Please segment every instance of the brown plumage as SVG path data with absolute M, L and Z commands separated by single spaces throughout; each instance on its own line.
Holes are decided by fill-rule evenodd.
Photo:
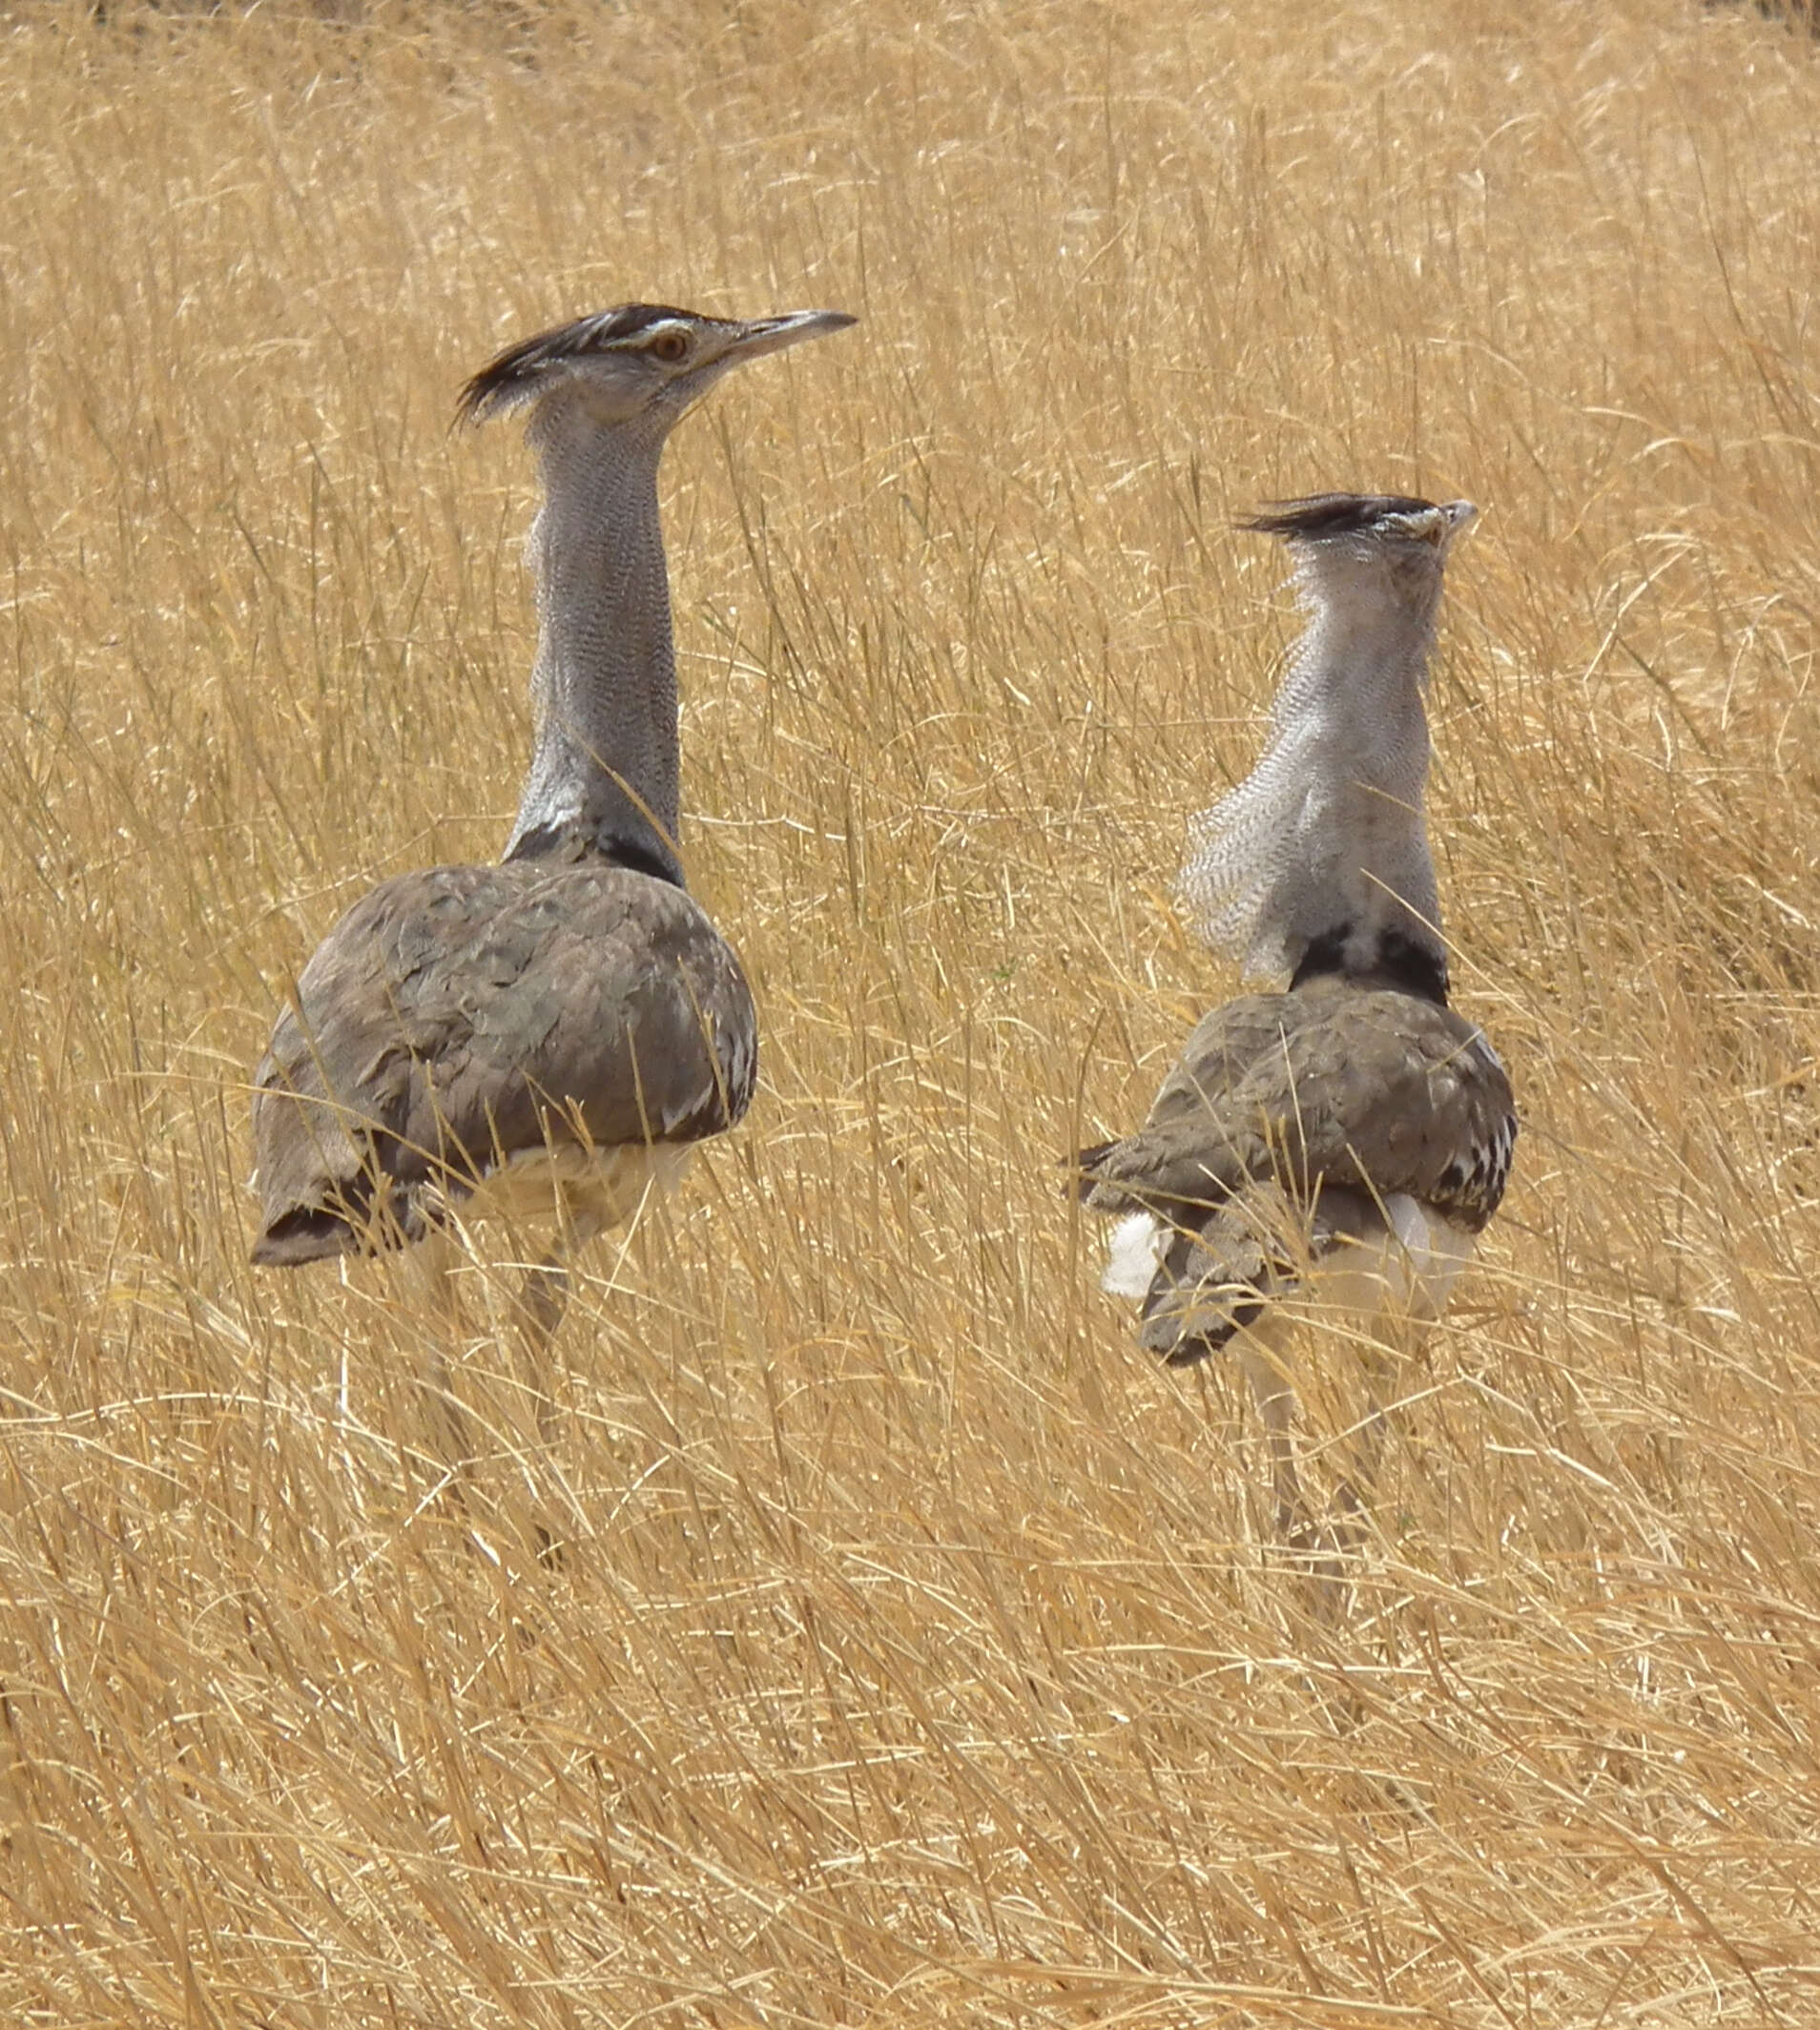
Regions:
M 372 891 L 344 917 L 310 962 L 259 1069 L 253 1114 L 263 1220 L 253 1259 L 276 1267 L 420 1238 L 486 1178 L 528 1154 L 574 1152 L 576 1191 L 600 1225 L 625 1215 L 601 1156 L 617 1146 L 685 1145 L 725 1130 L 746 1112 L 756 1070 L 756 1019 L 735 955 L 684 891 L 651 876 L 606 863 L 554 865 L 536 860 L 407 873 Z
M 672 428 L 731 367 L 854 322 L 833 311 L 731 321 L 661 305 L 629 304 L 540 335 L 503 353 L 466 384 L 459 413 L 470 422 L 523 409 L 545 493 L 528 549 L 538 593 L 535 743 L 504 862 L 405 873 L 371 892 L 340 921 L 306 965 L 258 1073 L 253 1117 L 261 1218 L 253 1259 L 273 1267 L 403 1246 L 445 1227 L 458 1208 L 555 1215 L 563 1232 L 528 1298 L 546 1333 L 561 1309 L 562 1259 L 589 1233 L 631 1213 L 648 1188 L 672 1182 L 691 1148 L 739 1120 L 755 1087 L 758 1035 L 751 995 L 735 956 L 683 886 L 672 625 L 656 490 L 660 457 Z
M 1137 1133 L 1081 1152 L 1083 1200 L 1102 1213 L 1150 1215 L 1163 1241 L 1143 1304 L 1142 1342 L 1178 1365 L 1202 1358 L 1258 1319 L 1265 1306 L 1348 1243 L 1375 1247 L 1396 1232 L 1396 1200 L 1411 1200 L 1426 1224 L 1476 1236 L 1496 1211 L 1507 1178 L 1517 1130 L 1508 1076 L 1479 1029 L 1442 1005 L 1388 985 L 1323 973 L 1286 992 L 1246 996 L 1210 1013 L 1197 1027 Z
M 1325 494 L 1278 504 L 1245 526 L 1287 541 L 1310 620 L 1276 694 L 1268 744 L 1250 775 L 1194 821 L 1182 888 L 1209 942 L 1235 952 L 1252 971 L 1289 976 L 1286 989 L 1238 998 L 1200 1023 L 1138 1132 L 1083 1151 L 1078 1159 L 1084 1202 L 1117 1218 L 1104 1288 L 1139 1303 L 1141 1343 L 1179 1366 L 1231 1345 L 1256 1397 L 1269 1435 L 1279 1529 L 1302 1541 L 1308 1533 L 1292 1450 L 1291 1326 L 1319 1319 L 1366 1350 L 1374 1404 L 1361 1428 L 1357 1480 L 1369 1480 L 1383 1432 L 1383 1387 L 1409 1328 L 1436 1317 L 1505 1189 L 1517 1130 L 1509 1080 L 1482 1033 L 1448 1007 L 1448 964 L 1423 806 L 1430 751 L 1424 694 L 1448 549 L 1476 510 L 1402 496 Z

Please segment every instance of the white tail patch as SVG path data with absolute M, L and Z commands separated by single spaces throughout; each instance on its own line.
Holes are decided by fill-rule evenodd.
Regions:
M 1106 1266 L 1100 1285 L 1106 1294 L 1138 1301 L 1147 1297 L 1161 1259 L 1162 1230 L 1154 1217 L 1147 1212 L 1133 1212 L 1118 1220 L 1109 1236 Z
M 1446 1307 L 1453 1283 L 1475 1251 L 1475 1237 L 1406 1193 L 1394 1193 L 1383 1202 L 1391 1231 L 1336 1247 L 1320 1264 L 1306 1295 L 1318 1307 L 1368 1318 L 1382 1314 L 1426 1321 L 1438 1318 Z

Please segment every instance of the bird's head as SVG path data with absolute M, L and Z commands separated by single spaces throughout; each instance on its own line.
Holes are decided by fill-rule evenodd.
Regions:
M 458 403 L 458 420 L 478 424 L 529 405 L 534 425 L 548 409 L 557 409 L 603 431 L 641 425 L 663 437 L 724 374 L 739 363 L 854 324 L 855 318 L 836 311 L 799 311 L 749 321 L 721 320 L 667 305 L 625 304 L 540 334 L 507 350 L 467 382 Z
M 1453 540 L 1477 515 L 1475 505 L 1462 499 L 1440 505 L 1413 497 L 1333 493 L 1272 504 L 1242 525 L 1249 529 L 1284 538 L 1294 558 L 1298 579 L 1309 596 L 1322 606 L 1391 600 L 1420 622 L 1431 622 L 1440 596 L 1444 564 Z

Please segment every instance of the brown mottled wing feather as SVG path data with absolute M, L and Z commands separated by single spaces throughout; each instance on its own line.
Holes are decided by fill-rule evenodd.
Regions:
M 1210 1013 L 1202 1020 L 1158 1092 L 1144 1129 L 1136 1134 L 1084 1150 L 1079 1156 L 1084 1202 L 1104 1212 L 1152 1209 L 1149 1170 L 1163 1164 L 1170 1174 L 1186 1160 L 1189 1166 L 1189 1190 L 1172 1195 L 1203 1203 L 1209 1198 L 1198 1164 L 1199 1144 L 1212 1135 L 1224 1142 L 1224 1115 L 1213 1110 L 1227 1095 L 1237 1092 L 1261 1060 L 1280 1055 L 1286 1025 L 1293 1025 L 1295 1015 L 1291 995 L 1272 993 L 1242 997 Z M 1162 1188 L 1167 1170 L 1159 1169 L 1155 1182 Z M 1171 1194 L 1164 1188 L 1161 1202 L 1167 1203 Z
M 1380 1198 L 1404 1191 L 1475 1232 L 1488 1221 L 1502 1195 L 1517 1130 L 1509 1079 L 1478 1028 L 1443 1006 L 1390 989 L 1362 987 L 1334 977 L 1288 993 L 1248 997 L 1214 1012 L 1199 1025 L 1139 1133 L 1082 1154 L 1084 1197 L 1096 1210 L 1112 1212 L 1145 1210 L 1178 1224 L 1200 1225 L 1206 1212 L 1250 1183 L 1273 1180 L 1306 1204 L 1318 1185 L 1359 1187 Z
M 263 1220 L 254 1260 L 279 1265 L 415 1238 L 426 1226 L 425 1187 L 457 1195 L 510 1155 L 546 1147 L 692 1141 L 722 1131 L 745 1112 L 755 1078 L 756 1025 L 748 986 L 733 952 L 683 889 L 625 867 L 522 861 L 406 874 L 375 889 L 341 920 L 310 961 L 258 1074 L 253 1120 Z
M 1138 1343 L 1176 1366 L 1191 1364 L 1223 1345 L 1238 1331 L 1254 1324 L 1266 1309 L 1288 1267 L 1270 1242 L 1269 1223 L 1247 1218 L 1248 1208 L 1224 1206 L 1203 1214 L 1199 1228 L 1177 1227 L 1169 1235 L 1144 1307 Z
M 1223 1348 L 1236 1332 L 1254 1326 L 1274 1302 L 1301 1286 L 1308 1274 L 1349 1241 L 1368 1241 L 1388 1232 L 1385 1215 L 1373 1194 L 1355 1188 L 1324 1185 L 1312 1205 L 1295 1199 L 1276 1186 L 1249 1187 L 1219 1207 L 1194 1210 L 1191 1224 L 1177 1225 L 1165 1235 L 1156 1273 L 1142 1306 L 1139 1343 L 1177 1366 L 1191 1364 Z

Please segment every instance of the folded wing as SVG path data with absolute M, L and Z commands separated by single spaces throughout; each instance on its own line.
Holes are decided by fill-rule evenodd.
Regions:
M 1427 1256 L 1449 1265 L 1494 1213 L 1507 1181 L 1517 1128 L 1508 1077 L 1479 1030 L 1442 1005 L 1393 990 L 1368 989 L 1335 978 L 1287 993 L 1248 996 L 1210 1014 L 1198 1027 L 1137 1134 L 1081 1152 L 1081 1195 L 1095 1211 L 1125 1215 L 1156 1269 L 1144 1300 L 1143 1344 L 1177 1362 L 1204 1357 L 1348 1246 L 1378 1245 L 1422 1273 Z
M 309 963 L 257 1075 L 254 1126 L 263 1222 L 254 1259 L 280 1265 L 418 1238 L 444 1205 L 516 1156 L 542 1150 L 693 1141 L 723 1131 L 746 1111 L 756 1073 L 756 1024 L 750 992 L 733 951 L 680 887 L 621 866 L 510 861 L 498 866 L 456 866 L 400 877 L 373 891 L 341 920 Z
M 1217 1207 L 1248 1184 L 1276 1183 L 1304 1200 L 1321 1184 L 1358 1187 L 1385 1197 L 1406 1192 L 1476 1232 L 1488 1222 L 1503 1191 L 1516 1132 L 1510 1086 L 1502 1066 L 1478 1028 L 1445 1007 L 1391 990 L 1366 990 L 1335 978 L 1288 993 L 1243 997 L 1205 1018 L 1162 1088 L 1144 1128 L 1128 1137 L 1081 1152 L 1085 1202 L 1102 1212 L 1148 1211 L 1169 1218 Z

